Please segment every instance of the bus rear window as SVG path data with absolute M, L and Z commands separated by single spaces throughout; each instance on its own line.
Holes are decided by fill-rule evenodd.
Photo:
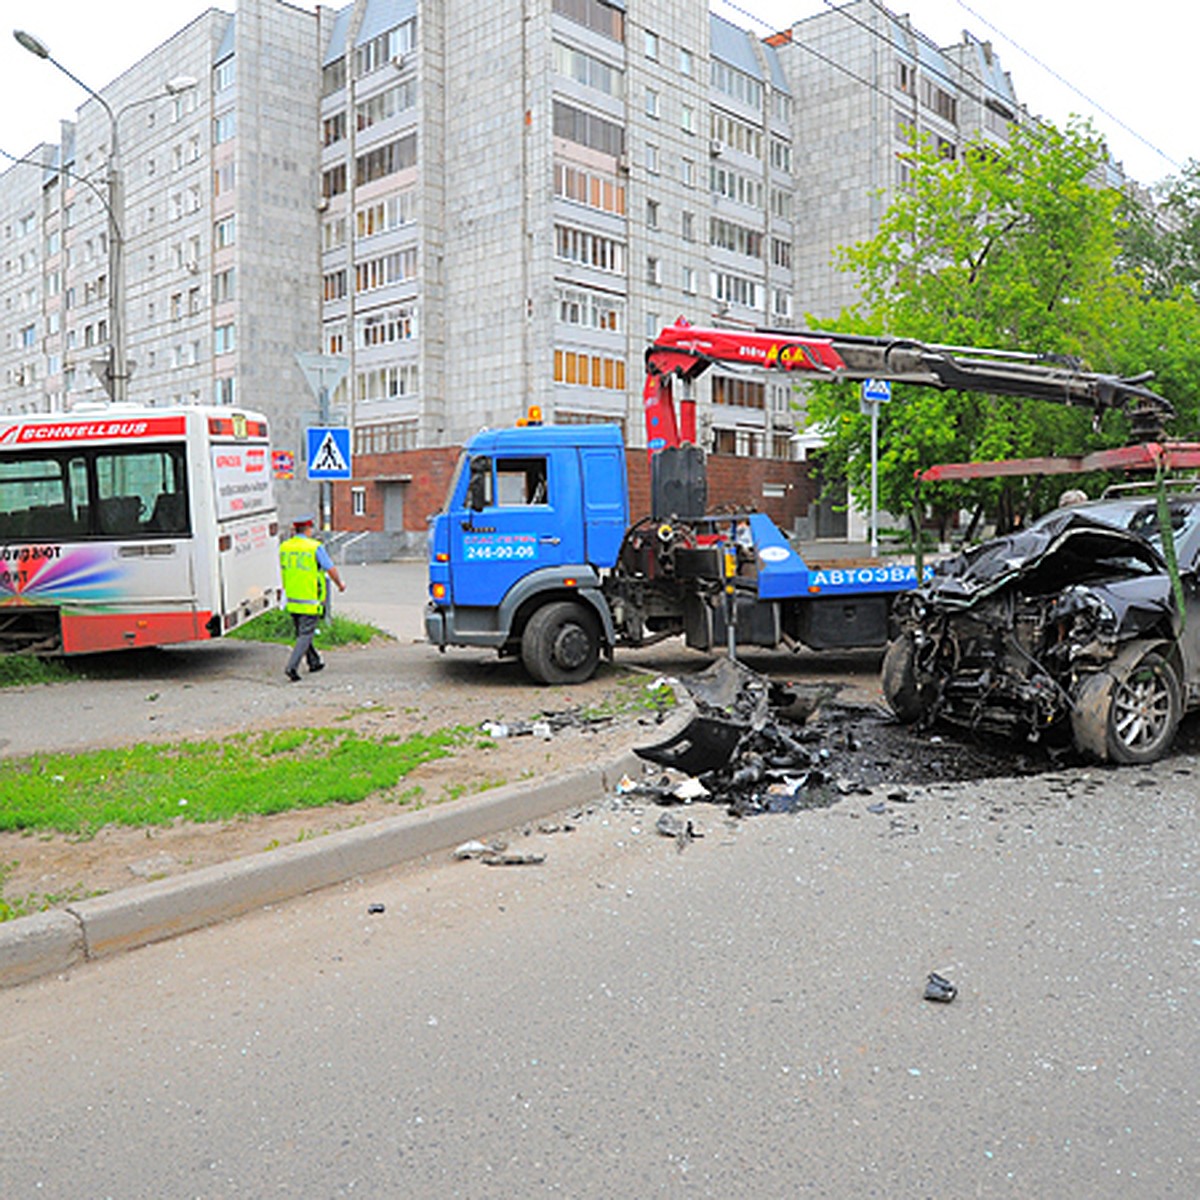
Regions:
M 0 541 L 31 541 L 186 535 L 190 529 L 183 444 L 167 446 L 85 450 L 64 448 L 60 454 L 20 455 L 0 461 Z

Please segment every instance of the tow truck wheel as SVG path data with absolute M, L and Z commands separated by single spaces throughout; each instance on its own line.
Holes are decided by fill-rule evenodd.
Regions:
M 526 670 L 535 681 L 546 684 L 567 684 L 584 682 L 593 675 L 599 660 L 600 647 L 599 624 L 595 616 L 581 605 L 570 601 L 557 601 L 545 605 L 536 611 L 527 623 L 521 642 L 521 657 Z
M 1124 764 L 1144 764 L 1156 761 L 1163 756 L 1170 745 L 1182 716 L 1181 691 L 1175 672 L 1167 661 L 1156 652 L 1150 652 L 1140 659 L 1125 675 L 1114 682 L 1110 695 L 1107 722 L 1107 747 L 1110 761 Z
M 886 702 L 899 721 L 906 724 L 915 723 L 926 715 L 928 703 L 917 677 L 916 666 L 916 648 L 912 636 L 903 634 L 889 644 L 881 667 L 881 686 Z

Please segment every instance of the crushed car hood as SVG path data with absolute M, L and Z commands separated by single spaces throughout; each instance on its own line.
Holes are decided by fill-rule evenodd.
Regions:
M 1052 592 L 1076 585 L 1101 585 L 1106 592 L 1114 589 L 1152 603 L 1159 593 L 1169 600 L 1170 586 L 1166 563 L 1157 550 L 1143 538 L 1066 509 L 1034 528 L 991 540 L 939 565 L 933 578 L 917 590 L 938 603 L 953 607 L 969 607 L 1019 579 L 1041 591 Z

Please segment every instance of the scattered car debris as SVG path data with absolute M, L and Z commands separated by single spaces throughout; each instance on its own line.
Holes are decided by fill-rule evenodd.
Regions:
M 460 860 L 477 859 L 489 853 L 501 853 L 507 849 L 507 844 L 502 841 L 483 842 L 478 840 L 472 840 L 459 845 L 453 853 L 455 859 Z
M 780 812 L 828 805 L 859 787 L 855 782 L 837 781 L 825 766 L 832 753 L 824 744 L 826 732 L 804 725 L 838 691 L 835 685 L 821 684 L 806 688 L 777 684 L 738 661 L 722 657 L 704 672 L 680 680 L 691 701 L 669 724 L 660 742 L 634 749 L 641 758 L 691 776 L 708 797 L 738 816 L 759 812 Z M 675 803 L 698 795 L 694 785 L 681 791 L 668 780 L 656 787 L 638 784 L 632 789 L 661 803 Z
M 657 832 L 662 836 L 675 839 L 678 851 L 682 853 L 693 840 L 703 837 L 703 833 L 697 830 L 692 820 L 688 819 L 683 819 L 670 812 L 666 812 L 660 815 L 656 823 Z
M 955 984 L 936 972 L 931 972 L 928 977 L 925 988 L 923 998 L 930 1001 L 948 1003 L 954 1000 L 958 990 Z
M 506 850 L 489 850 L 480 856 L 480 861 L 489 866 L 514 866 L 537 865 L 544 863 L 547 855 L 539 852 Z
M 370 915 L 379 915 L 385 913 L 385 905 L 382 903 L 370 903 L 367 908 L 367 913 Z

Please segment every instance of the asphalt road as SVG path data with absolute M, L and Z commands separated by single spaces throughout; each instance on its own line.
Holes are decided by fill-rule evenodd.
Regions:
M 542 866 L 492 868 L 442 859 L 420 862 L 0 994 L 0 1173 L 5 1197 L 474 1197 L 785 1196 L 1192 1197 L 1200 1170 L 1197 1092 L 1197 757 L 1188 749 L 1149 769 L 1074 771 L 917 790 L 904 801 L 852 795 L 828 809 L 733 822 L 711 806 L 686 811 L 700 835 L 683 851 L 654 831 L 658 814 L 607 801 L 567 832 L 515 834 L 517 846 L 546 853 Z M 485 688 L 514 667 L 413 648 L 442 679 Z M 344 610 L 375 604 L 356 574 L 375 571 L 388 602 L 403 590 L 375 568 L 352 568 Z M 948 1006 L 922 1000 L 925 976 L 936 969 L 960 988 Z M 249 690 L 292 703 L 298 689 L 250 684 L 267 657 L 240 665 Z M 204 695 L 213 660 L 201 659 L 189 692 Z
M 947 786 L 874 814 L 860 796 L 826 810 L 731 823 L 701 805 L 689 813 L 702 835 L 683 852 L 654 832 L 655 812 L 600 811 L 570 833 L 535 834 L 520 844 L 546 852 L 543 866 L 499 868 L 444 861 L 417 864 L 5 993 L 0 1049 L 0 1172 L 6 1197 L 233 1197 L 796 1196 L 1180 1197 L 1194 1195 L 1198 1169 L 1196 971 L 1198 951 L 1194 758 L 1149 771 L 1072 772 L 1009 784 Z M 954 980 L 960 995 L 948 1006 L 921 999 L 929 970 Z

